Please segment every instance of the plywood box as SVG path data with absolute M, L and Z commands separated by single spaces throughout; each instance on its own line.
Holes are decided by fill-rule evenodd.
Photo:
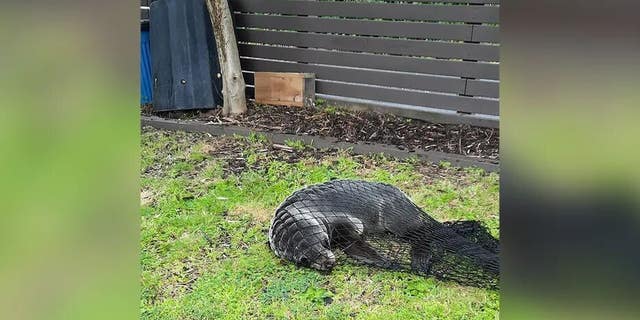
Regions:
M 315 98 L 315 75 L 311 73 L 290 73 L 268 72 L 255 72 L 254 80 L 255 90 L 255 99 L 256 103 L 288 106 L 313 106 Z

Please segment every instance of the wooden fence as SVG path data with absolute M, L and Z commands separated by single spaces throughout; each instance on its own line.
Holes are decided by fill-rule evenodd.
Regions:
M 253 71 L 315 72 L 317 97 L 348 105 L 359 105 L 421 119 L 497 126 L 499 117 L 499 0 L 441 0 L 437 1 L 415 0 L 408 2 L 373 0 L 324 1 L 314 0 L 229 0 L 233 11 L 239 49 L 249 95 L 252 96 Z

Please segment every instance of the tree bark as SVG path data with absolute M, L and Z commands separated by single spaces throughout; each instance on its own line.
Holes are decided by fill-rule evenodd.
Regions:
M 229 7 L 228 0 L 205 0 L 209 13 L 213 28 L 220 65 L 223 85 L 222 91 L 224 100 L 222 111 L 222 115 L 235 115 L 243 113 L 247 110 L 245 94 L 245 83 L 242 74 L 236 39 L 231 14 Z

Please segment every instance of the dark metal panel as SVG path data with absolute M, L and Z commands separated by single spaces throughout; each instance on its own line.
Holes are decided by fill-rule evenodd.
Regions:
M 219 69 L 216 47 L 208 11 L 203 0 L 161 0 L 151 3 L 151 16 L 150 27 L 153 80 L 154 87 L 153 96 L 153 107 L 155 111 L 212 108 L 222 104 L 221 93 L 221 80 L 215 76 Z
M 398 71 L 477 78 L 486 79 L 499 79 L 499 65 L 490 63 L 455 61 L 432 59 L 358 53 L 352 53 L 321 50 L 253 45 L 245 44 L 239 44 L 240 55 L 244 56 L 323 64 L 376 69 Z
M 486 61 L 499 61 L 499 47 L 494 45 L 430 41 L 420 40 L 389 39 L 385 38 L 352 36 L 320 34 L 315 33 L 257 30 L 235 30 L 239 41 L 257 43 L 276 44 L 290 46 L 331 49 L 359 52 L 381 53 L 398 55 L 421 56 L 440 58 L 453 58 Z
M 500 34 L 499 27 L 495 26 L 477 25 L 473 25 L 473 36 L 472 40 L 480 42 L 489 42 L 498 43 L 500 40 Z
M 494 115 L 499 115 L 499 102 L 496 100 L 450 95 L 402 90 L 380 87 L 374 87 L 365 85 L 341 83 L 322 81 L 316 81 L 316 92 L 319 93 L 374 100 L 394 102 L 412 105 L 475 113 Z
M 465 80 L 460 78 L 456 78 L 415 74 L 359 69 L 331 66 L 297 63 L 251 59 L 242 58 L 241 61 L 243 70 L 258 71 L 291 72 L 314 73 L 317 79 L 350 82 L 421 90 L 463 94 L 465 87 Z
M 299 15 L 334 16 L 361 18 L 378 18 L 429 21 L 454 21 L 461 22 L 494 23 L 499 22 L 499 6 L 467 6 L 416 4 L 384 3 L 333 2 L 323 1 L 306 1 L 302 0 L 288 1 L 258 0 L 231 0 L 230 4 L 234 11 L 247 12 L 272 13 Z
M 471 33 L 472 25 L 411 22 L 366 20 L 343 19 L 312 17 L 261 15 L 235 13 L 236 26 L 241 27 L 259 28 L 304 31 L 379 36 L 431 39 L 471 41 Z
M 152 72 L 153 104 L 168 104 L 173 98 L 172 90 L 173 82 L 171 51 L 168 49 L 170 41 L 169 38 L 170 33 L 169 12 L 165 2 L 161 1 L 152 3 L 153 15 L 153 20 L 150 21 L 150 48 L 152 53 L 151 66 Z
M 466 94 L 469 95 L 488 97 L 499 98 L 499 82 L 495 81 L 477 80 L 468 80 L 466 88 Z

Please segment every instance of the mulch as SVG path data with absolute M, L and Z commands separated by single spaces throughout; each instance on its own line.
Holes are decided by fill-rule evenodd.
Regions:
M 218 109 L 203 111 L 166 112 L 155 114 L 160 117 L 178 119 L 194 119 L 206 121 L 212 124 L 226 124 L 247 127 L 257 130 L 302 135 L 330 137 L 347 142 L 379 143 L 393 145 L 406 150 L 415 150 L 436 151 L 494 160 L 499 160 L 499 129 L 477 127 L 459 124 L 439 124 L 391 115 L 365 111 L 351 111 L 334 108 L 313 108 L 283 107 L 251 104 L 247 113 L 234 118 L 223 117 Z M 142 113 L 150 114 L 148 109 Z

